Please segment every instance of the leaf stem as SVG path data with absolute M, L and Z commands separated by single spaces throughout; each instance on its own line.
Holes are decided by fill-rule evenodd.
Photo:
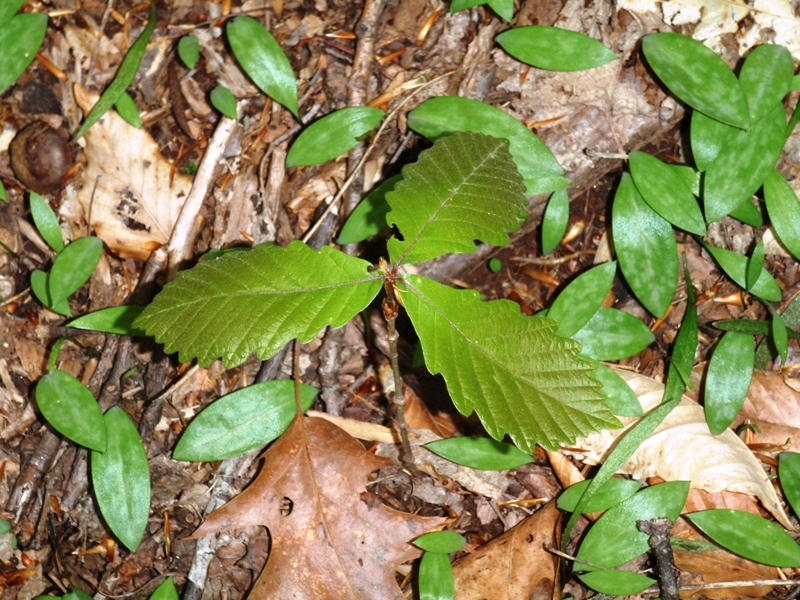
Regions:
M 390 352 L 390 359 L 394 382 L 394 401 L 396 408 L 395 422 L 400 432 L 402 444 L 402 462 L 408 466 L 414 466 L 414 458 L 404 414 L 405 398 L 403 391 L 403 384 L 400 371 L 398 345 L 399 336 L 395 325 L 398 308 L 393 291 L 387 290 L 388 294 L 383 303 L 383 310 L 387 325 L 388 332 L 387 336 Z

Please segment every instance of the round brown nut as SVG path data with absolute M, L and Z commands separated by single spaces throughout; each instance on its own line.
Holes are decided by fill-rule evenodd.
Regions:
M 73 163 L 73 156 L 68 144 L 57 131 L 42 121 L 37 121 L 23 128 L 16 136 L 10 146 L 10 156 L 12 169 L 20 182 L 28 188 L 40 194 L 46 194 L 54 192 L 62 187 L 62 179 Z

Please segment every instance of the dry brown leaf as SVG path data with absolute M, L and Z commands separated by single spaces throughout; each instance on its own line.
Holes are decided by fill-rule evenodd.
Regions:
M 754 432 L 754 442 L 761 444 L 773 444 L 780 447 L 788 442 L 788 450 L 800 453 L 800 393 L 797 389 L 798 380 L 784 374 L 755 371 L 751 383 L 746 400 L 733 425 L 735 427 L 746 421 L 757 425 L 761 433 Z
M 638 479 L 660 477 L 666 481 L 691 480 L 691 487 L 713 493 L 727 491 L 747 494 L 758 498 L 769 512 L 787 529 L 794 529 L 761 465 L 744 443 L 729 429 L 718 436 L 713 436 L 707 426 L 703 409 L 685 395 L 681 404 L 672 411 L 650 437 L 644 441 L 618 472 L 629 474 Z M 604 431 L 576 441 L 575 447 L 580 448 L 582 460 L 591 464 L 602 463 L 616 439 L 636 422 L 636 418 L 622 418 L 625 429 Z M 624 379 L 636 394 L 646 412 L 658 405 L 663 395 L 664 385 L 640 374 L 617 369 L 617 373 Z
M 551 501 L 533 515 L 454 564 L 455 596 L 458 600 L 547 600 L 560 599 L 559 558 L 546 548 L 557 545 L 561 528 L 561 513 L 556 506 L 555 501 Z
M 152 251 L 168 242 L 173 228 L 192 183 L 189 177 L 177 172 L 170 187 L 171 164 L 160 154 L 157 144 L 146 130 L 133 128 L 111 109 L 84 136 L 87 167 L 83 172 L 83 185 L 78 196 L 95 234 L 114 252 L 124 258 L 147 259 Z M 80 107 L 86 114 L 100 97 L 75 84 L 75 98 Z
M 287 431 L 264 455 L 260 474 L 244 492 L 210 515 L 191 538 L 198 538 L 215 532 L 261 525 L 268 527 L 272 538 L 272 548 L 266 565 L 249 596 L 250 600 L 289 598 L 321 600 L 331 599 L 400 600 L 404 598 L 395 580 L 396 567 L 420 554 L 409 541 L 441 524 L 444 519 L 420 517 L 396 511 L 370 499 L 365 484 L 367 474 L 392 462 L 366 452 L 358 442 L 333 424 L 318 418 L 296 419 Z

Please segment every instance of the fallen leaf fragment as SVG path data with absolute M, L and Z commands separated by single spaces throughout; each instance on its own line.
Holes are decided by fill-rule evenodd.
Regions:
M 788 450 L 800 453 L 800 391 L 798 387 L 800 380 L 784 374 L 754 371 L 747 397 L 738 416 L 734 421 L 733 428 L 746 421 L 758 426 L 760 432 L 754 432 L 754 442 L 760 444 L 770 444 L 778 446 L 789 444 Z
M 171 165 L 160 153 L 157 144 L 146 130 L 133 127 L 123 120 L 115 111 L 110 110 L 85 134 L 87 166 L 82 175 L 83 186 L 77 195 L 95 233 L 110 249 L 121 257 L 146 260 L 152 251 L 167 243 L 192 183 L 191 178 L 176 172 L 170 186 Z M 86 114 L 99 98 L 76 83 L 74 90 L 76 102 Z
M 560 599 L 559 558 L 546 548 L 556 546 L 561 527 L 561 512 L 557 509 L 555 501 L 551 501 L 534 514 L 499 536 L 453 564 L 456 597 L 460 600 L 547 600 Z
M 367 453 L 358 442 L 330 422 L 317 418 L 295 419 L 286 432 L 264 455 L 260 474 L 244 492 L 210 515 L 191 537 L 195 539 L 215 532 L 261 525 L 268 527 L 272 538 L 272 549 L 265 567 L 249 595 L 250 600 L 285 598 L 324 600 L 400 600 L 404 598 L 395 580 L 395 567 L 419 555 L 419 551 L 408 542 L 441 524 L 444 519 L 419 517 L 367 502 L 366 475 L 379 468 L 391 464 L 390 460 Z

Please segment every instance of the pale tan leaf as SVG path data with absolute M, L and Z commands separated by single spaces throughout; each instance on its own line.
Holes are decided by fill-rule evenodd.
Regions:
M 244 492 L 210 515 L 191 538 L 198 538 L 215 532 L 259 525 L 268 527 L 272 540 L 272 548 L 266 565 L 249 596 L 250 600 L 285 598 L 317 600 L 404 600 L 395 578 L 396 567 L 420 554 L 409 542 L 444 522 L 439 518 L 425 518 L 392 510 L 370 496 L 365 487 L 367 474 L 392 462 L 366 452 L 358 442 L 330 422 L 317 418 L 296 419 L 280 439 L 265 453 L 259 475 Z
M 761 432 L 754 432 L 753 443 L 781 446 L 788 444 L 784 449 L 800 453 L 800 393 L 797 389 L 799 381 L 784 374 L 754 371 L 747 397 L 739 414 L 733 424 L 733 428 L 746 421 L 757 425 Z
M 157 144 L 146 130 L 133 128 L 111 109 L 84 135 L 87 166 L 82 174 L 83 184 L 78 196 L 95 234 L 114 252 L 124 258 L 147 259 L 152 251 L 168 242 L 174 225 L 193 181 L 181 172 L 175 172 L 172 186 L 170 182 L 171 165 L 160 153 Z M 90 93 L 77 83 L 74 88 L 76 102 L 86 114 L 100 97 Z

